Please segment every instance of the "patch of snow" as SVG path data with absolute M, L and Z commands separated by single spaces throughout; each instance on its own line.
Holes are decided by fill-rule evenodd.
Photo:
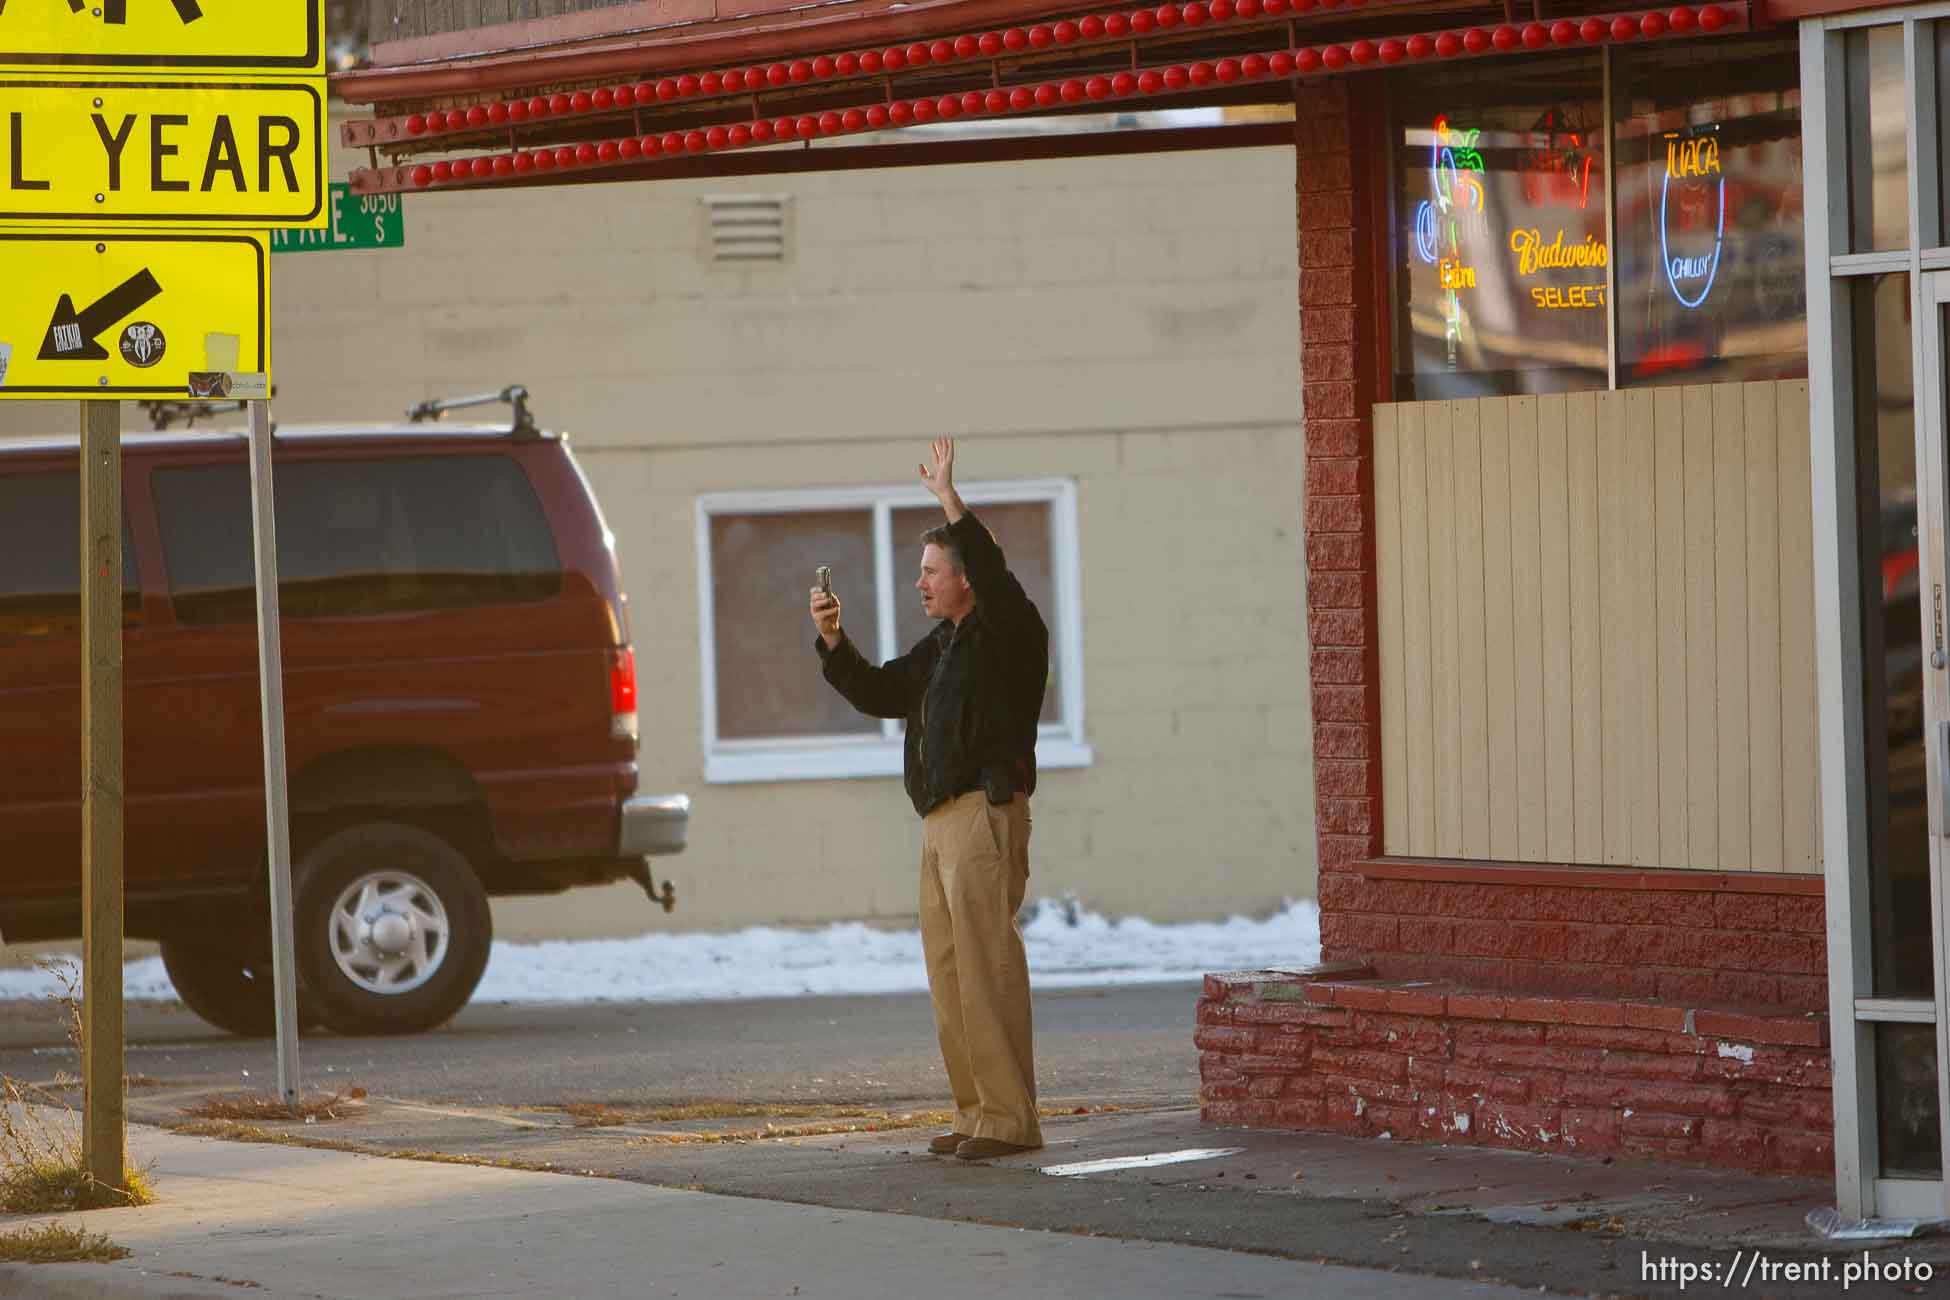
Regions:
M 1716 1044 L 1719 1058 L 1734 1059 L 1746 1064 L 1754 1063 L 1755 1051 L 1752 1046 L 1722 1042 Z
M 811 929 L 760 926 L 729 932 L 650 933 L 633 938 L 494 943 L 483 980 L 474 997 L 476 1002 L 559 1003 L 704 1000 L 925 991 L 926 979 L 919 930 L 885 931 L 854 922 Z M 1215 922 L 1157 923 L 1136 916 L 1113 921 L 1067 898 L 1040 900 L 1025 910 L 1021 927 L 1034 989 L 1195 980 L 1210 971 L 1309 966 L 1320 959 L 1319 916 L 1315 902 L 1291 900 L 1264 920 L 1238 916 Z M 170 1000 L 176 995 L 158 957 L 126 964 L 123 996 L 133 1000 Z M 0 970 L 0 1000 L 60 996 L 61 985 L 52 973 L 37 969 Z
M 1454 1115 L 1454 1127 L 1458 1133 L 1468 1133 L 1471 1126 L 1471 1115 L 1459 1112 Z

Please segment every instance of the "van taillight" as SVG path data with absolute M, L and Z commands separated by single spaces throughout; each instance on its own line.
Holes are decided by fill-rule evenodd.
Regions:
M 631 648 L 626 647 L 610 651 L 610 682 L 612 713 L 612 737 L 635 741 L 638 737 L 637 696 L 637 683 L 634 653 Z

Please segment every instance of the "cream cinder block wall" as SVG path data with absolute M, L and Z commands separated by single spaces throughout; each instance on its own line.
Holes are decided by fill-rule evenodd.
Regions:
M 679 911 L 667 919 L 631 886 L 496 903 L 502 937 L 570 936 L 854 918 L 913 923 L 919 826 L 896 778 L 706 785 L 702 773 L 695 498 L 704 492 L 908 482 L 931 437 L 957 435 L 962 478 L 1067 477 L 1077 484 L 1086 725 L 1093 766 L 1046 772 L 1037 797 L 1030 897 L 1075 893 L 1092 910 L 1170 920 L 1265 912 L 1314 890 L 1315 854 L 1306 632 L 1292 151 L 1273 149 L 407 197 L 405 249 L 279 256 L 274 263 L 274 361 L 280 422 L 389 419 L 420 398 L 527 384 L 543 426 L 568 432 L 618 538 L 639 657 L 643 789 L 689 791 L 695 805 L 689 849 L 655 866 L 677 886 Z M 787 195 L 789 253 L 783 265 L 737 267 L 711 262 L 705 195 Z M 68 427 L 73 411 L 0 404 L 0 429 Z M 818 671 L 806 622 L 778 629 L 806 647 L 806 672 Z

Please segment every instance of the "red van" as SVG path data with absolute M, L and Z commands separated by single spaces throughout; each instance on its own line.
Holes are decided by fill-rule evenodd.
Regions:
M 687 838 L 688 797 L 638 794 L 636 683 L 627 604 L 609 531 L 565 440 L 518 421 L 515 430 L 406 425 L 382 430 L 278 432 L 274 451 L 300 1015 L 344 1033 L 407 1033 L 442 1023 L 466 1003 L 485 969 L 491 938 L 489 896 L 540 893 L 633 877 L 652 891 L 647 855 L 680 852 Z M 169 975 L 189 1008 L 233 1033 L 262 1034 L 272 1027 L 265 826 L 247 441 L 241 434 L 134 434 L 124 439 L 124 637 L 126 934 L 159 941 Z M 71 438 L 0 441 L 0 937 L 10 944 L 80 935 L 79 446 Z

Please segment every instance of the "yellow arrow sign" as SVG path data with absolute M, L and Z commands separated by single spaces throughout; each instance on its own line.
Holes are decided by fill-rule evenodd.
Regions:
M 323 75 L 323 0 L 0 0 L 0 67 L 44 67 L 50 65 Z
M 0 222 L 84 222 L 97 229 L 105 222 L 223 224 L 310 227 L 325 223 L 325 100 L 317 84 L 295 79 L 249 83 L 79 81 L 0 76 Z
M 104 235 L 0 229 L 0 332 L 0 399 L 93 398 L 186 398 L 192 373 L 214 371 L 269 372 L 268 232 L 148 232 Z

